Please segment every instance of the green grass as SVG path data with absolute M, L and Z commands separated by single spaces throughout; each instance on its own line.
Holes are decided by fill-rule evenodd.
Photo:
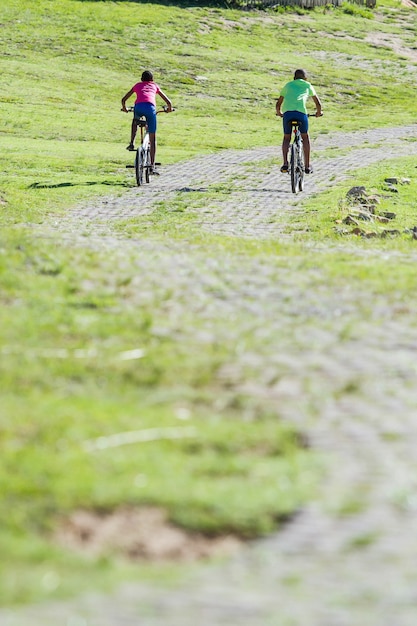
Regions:
M 25 206 L 44 207 L 44 199 L 34 185 L 63 185 L 55 189 L 50 187 L 47 196 L 54 207 L 64 206 L 87 195 L 106 192 L 111 185 L 117 189 L 129 180 L 124 170 L 129 120 L 120 110 L 120 98 L 139 77 L 138 56 L 142 67 L 150 66 L 163 88 L 172 98 L 177 108 L 175 115 L 161 118 L 159 135 L 160 159 L 169 162 L 224 148 L 239 148 L 277 143 L 279 133 L 274 114 L 274 99 L 283 83 L 290 78 L 295 66 L 305 66 L 323 101 L 329 128 L 353 129 L 391 124 L 392 116 L 400 115 L 403 122 L 413 121 L 415 89 L 409 79 L 408 64 L 387 48 L 376 48 L 364 41 L 369 30 L 398 32 L 398 26 L 347 14 L 342 10 L 305 12 L 301 15 L 254 14 L 200 7 L 191 8 L 135 3 L 84 2 L 75 0 L 57 0 L 50 12 L 50 0 L 40 0 L 34 10 L 32 2 L 7 2 L 3 4 L 1 38 L 8 45 L 1 61 L 0 134 L 2 187 L 11 208 L 19 207 L 21 218 L 26 220 Z M 340 32 L 353 37 L 355 42 L 340 36 Z M 298 48 L 294 53 L 294 37 Z
M 122 504 L 166 506 L 171 520 L 185 528 L 211 535 L 230 533 L 249 538 L 270 532 L 314 492 L 317 479 L 316 462 L 300 442 L 299 434 L 264 403 L 255 406 L 249 395 L 224 387 L 216 372 L 229 361 L 235 349 L 235 339 L 200 341 L 197 335 L 204 330 L 204 322 L 191 314 L 180 319 L 184 332 L 159 333 L 158 329 L 167 325 L 165 308 L 174 294 L 154 292 L 138 309 L 131 301 L 131 272 L 116 271 L 112 259 L 98 253 L 83 253 L 62 248 L 46 249 L 44 243 L 23 238 L 21 229 L 17 234 L 10 231 L 1 252 L 1 364 L 2 396 L 0 486 L 2 494 L 0 510 L 3 550 L 1 578 L 8 579 L 1 592 L 1 602 L 26 601 L 44 596 L 69 593 L 81 585 L 82 560 L 71 557 L 68 571 L 57 588 L 42 587 L 38 570 L 51 567 L 62 573 L 65 557 L 50 539 L 58 519 L 81 507 L 108 512 Z M 180 440 L 162 439 L 141 444 L 95 449 L 91 442 L 123 432 L 179 428 Z M 100 560 L 89 566 L 91 580 L 100 586 L 107 584 L 113 566 Z M 143 575 L 143 569 L 115 564 L 113 582 L 120 575 Z M 21 580 L 18 574 L 27 562 L 34 569 Z M 139 484 L 135 478 L 139 475 L 146 479 Z M 192 327 L 191 337 L 184 330 Z
M 348 182 L 334 186 L 328 191 L 318 195 L 305 203 L 306 215 L 305 219 L 311 237 L 318 241 L 326 241 L 336 243 L 354 241 L 355 245 L 370 250 L 393 250 L 406 253 L 414 250 L 415 244 L 410 231 L 417 225 L 415 217 L 417 188 L 417 173 L 414 156 L 400 160 L 384 161 L 373 166 L 350 173 Z M 367 194 L 378 198 L 378 203 L 375 207 L 375 214 L 380 215 L 387 213 L 394 214 L 395 218 L 384 224 L 373 218 L 371 222 L 360 221 L 360 227 L 364 234 L 373 234 L 373 237 L 355 236 L 353 226 L 344 225 L 343 221 L 349 214 L 353 215 L 358 206 L 357 202 L 352 205 L 345 196 L 352 186 L 364 186 Z M 399 183 L 391 186 L 387 184 L 386 178 L 396 179 Z M 385 231 L 397 231 L 394 236 L 384 237 Z
M 314 11 L 251 13 L 227 9 L 129 2 L 87 2 L 72 0 L 3 0 L 0 35 L 4 50 L 0 63 L 0 211 L 0 318 L 2 403 L 0 418 L 0 552 L 0 603 L 11 604 L 76 593 L 84 588 L 87 573 L 91 586 L 106 587 L 125 577 L 172 577 L 171 568 L 133 566 L 108 557 L 91 562 L 56 547 L 51 537 L 59 519 L 79 507 L 108 512 L 123 504 L 165 506 L 173 523 L 210 535 L 231 532 L 247 539 L 270 532 L 315 494 L 322 464 L 303 444 L 303 436 L 267 403 L 239 386 L 258 374 L 250 363 L 234 385 L 221 374 L 241 351 L 257 352 L 256 327 L 252 313 L 241 310 L 238 324 L 247 331 L 236 338 L 236 319 L 208 319 L 203 298 L 199 315 L 191 310 L 176 320 L 171 302 L 178 302 L 185 311 L 191 296 L 186 287 L 163 289 L 149 272 L 142 277 L 127 249 L 123 259 L 104 252 L 70 248 L 57 241 L 37 238 L 31 227 L 53 217 L 59 220 L 72 205 L 110 193 L 121 194 L 134 183 L 125 168 L 130 119 L 120 112 L 120 98 L 149 66 L 178 111 L 159 120 L 159 158 L 167 164 L 223 149 L 279 144 L 280 132 L 274 113 L 274 99 L 297 65 L 305 66 L 323 101 L 327 128 L 352 130 L 392 124 L 392 118 L 414 123 L 415 89 L 409 79 L 409 63 L 388 49 L 375 48 L 365 40 L 370 29 L 399 35 L 408 13 L 393 2 L 382 7 L 376 20 L 367 11 L 346 7 Z M 309 258 L 301 245 L 238 241 L 199 232 L 189 208 L 198 208 L 210 197 L 225 198 L 230 191 L 220 185 L 170 204 L 162 203 L 152 215 L 116 225 L 125 233 L 154 245 L 169 241 L 176 253 L 184 244 L 196 251 L 196 272 L 220 257 L 231 263 L 253 258 L 268 263 L 277 276 L 290 264 L 312 271 L 319 261 Z M 341 277 L 376 294 L 415 290 L 415 271 L 406 262 L 395 265 L 388 281 L 381 260 L 365 265 L 330 251 L 321 258 L 318 283 L 338 285 Z M 311 239 L 339 241 L 334 229 L 347 184 L 310 201 L 307 213 Z M 184 428 L 184 437 L 94 450 L 90 443 L 123 432 L 155 428 Z M 410 225 L 416 188 L 411 163 L 406 164 L 413 182 L 383 207 L 396 209 L 400 228 Z M 404 235 L 392 241 L 354 239 L 355 246 L 410 248 L 410 238 Z M 386 169 L 375 167 L 354 180 L 380 191 Z M 211 287 L 221 301 L 227 299 L 227 286 L 215 275 Z M 411 23 L 405 37 L 416 35 Z

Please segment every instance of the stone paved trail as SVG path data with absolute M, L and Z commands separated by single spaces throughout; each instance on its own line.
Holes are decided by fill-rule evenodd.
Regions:
M 169 285 L 172 290 L 172 305 L 167 324 L 176 329 L 185 315 L 204 315 L 207 332 L 221 341 L 223 333 L 250 334 L 257 339 L 255 352 L 238 351 L 225 377 L 261 402 L 268 402 L 286 419 L 291 420 L 307 433 L 313 445 L 328 458 L 328 470 L 318 499 L 273 537 L 255 542 L 226 562 L 203 565 L 177 586 L 125 584 L 109 595 L 87 594 L 72 601 L 0 611 L 0 626 L 342 626 L 417 626 L 417 412 L 417 360 L 416 295 L 411 293 L 409 302 L 396 302 L 382 295 L 369 303 L 369 294 L 340 287 L 331 289 L 315 282 L 315 270 L 294 266 L 278 272 L 259 259 L 201 257 L 199 250 L 127 237 L 116 226 L 121 220 L 152 212 L 156 202 L 179 198 L 212 185 L 233 183 L 231 193 L 198 209 L 201 227 L 210 232 L 255 238 L 289 238 L 287 223 L 301 210 L 300 201 L 289 192 L 289 179 L 278 174 L 277 149 L 268 148 L 203 157 L 163 169 L 163 174 L 148 186 L 74 210 L 63 219 L 37 227 L 40 235 L 58 237 L 75 245 L 102 247 L 112 255 L 115 271 L 123 270 L 124 263 L 135 264 L 141 277 L 141 299 Z M 405 135 L 417 138 L 417 125 L 408 127 L 320 137 L 314 144 L 315 174 L 306 181 L 306 194 L 321 190 L 362 166 L 403 154 L 417 154 L 417 143 L 402 140 Z M 234 320 L 234 311 L 245 312 L 237 328 L 223 320 Z M 331 147 L 343 148 L 331 158 L 323 152 Z M 353 256 L 360 253 L 347 245 L 340 248 Z M 312 254 L 321 254 L 321 248 L 311 246 Z M 182 328 L 184 336 L 194 330 Z

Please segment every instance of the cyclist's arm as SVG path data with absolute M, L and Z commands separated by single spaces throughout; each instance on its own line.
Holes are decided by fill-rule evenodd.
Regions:
M 322 116 L 322 106 L 319 98 L 315 95 L 316 96 L 312 96 L 314 102 L 316 107 L 316 117 Z
M 281 96 L 277 99 L 276 104 L 276 115 L 282 117 L 283 115 L 281 112 L 281 106 L 284 100 L 284 98 L 285 97 Z
M 167 105 L 167 111 L 170 112 L 173 110 L 172 103 L 170 99 L 166 96 L 166 94 L 161 91 L 159 91 L 158 95 L 164 100 Z
M 121 101 L 122 107 L 122 111 L 127 112 L 128 112 L 128 109 L 126 107 L 126 102 L 134 93 L 133 89 L 131 89 L 124 95 Z

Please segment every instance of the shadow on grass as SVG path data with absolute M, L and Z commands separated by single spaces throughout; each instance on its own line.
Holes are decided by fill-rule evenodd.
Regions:
M 136 4 L 156 4 L 166 6 L 176 6 L 180 8 L 203 7 L 232 8 L 246 8 L 249 3 L 245 0 L 169 0 L 118 0 L 121 2 Z M 106 2 L 110 0 L 80 0 L 83 2 Z
M 262 194 L 263 193 L 271 194 L 272 193 L 276 194 L 277 192 L 294 196 L 290 189 L 282 189 L 281 187 L 275 188 L 261 188 L 239 187 L 239 189 L 230 189 L 225 192 L 228 196 L 232 197 L 234 193 L 240 194 L 241 192 Z M 197 188 L 186 187 L 182 187 L 170 190 L 179 193 L 184 194 L 193 192 L 194 193 L 198 192 L 203 193 L 212 192 L 224 192 L 224 189 L 222 188 L 217 189 L 212 187 L 203 187 Z
M 68 187 L 90 186 L 99 185 L 111 186 L 116 187 L 114 186 L 130 187 L 131 183 L 128 181 L 88 181 L 81 183 L 77 183 L 65 182 L 53 184 L 41 183 L 36 182 L 29 185 L 27 189 L 54 189 Z

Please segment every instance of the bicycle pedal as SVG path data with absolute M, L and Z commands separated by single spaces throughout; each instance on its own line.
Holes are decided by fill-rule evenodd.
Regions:
M 129 164 L 128 164 L 124 167 L 129 168 L 133 168 L 136 166 Z
M 155 165 L 156 166 L 161 166 L 161 163 L 160 162 L 156 162 Z

